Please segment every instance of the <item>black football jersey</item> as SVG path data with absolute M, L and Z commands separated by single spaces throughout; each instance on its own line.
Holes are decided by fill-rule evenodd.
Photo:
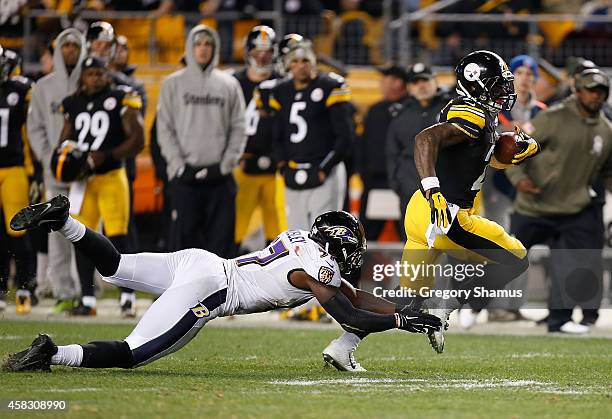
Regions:
M 260 173 L 274 173 L 276 169 L 276 163 L 273 159 L 274 149 L 274 121 L 272 116 L 268 117 L 262 118 L 258 109 L 257 102 L 259 95 L 254 94 L 258 85 L 263 84 L 264 89 L 269 89 L 269 86 L 274 86 L 280 75 L 273 73 L 269 79 L 260 83 L 251 81 L 247 75 L 247 69 L 242 70 L 234 73 L 234 77 L 239 81 L 247 105 L 245 111 L 245 131 L 248 137 L 244 155 L 246 161 L 245 172 L 253 174 Z
M 140 96 L 128 87 L 121 86 L 116 88 L 109 87 L 94 95 L 88 96 L 82 93 L 77 93 L 65 98 L 62 103 L 62 110 L 66 119 L 70 121 L 74 130 L 75 140 L 79 144 L 79 148 L 84 151 L 105 151 L 113 149 L 125 141 L 125 134 L 123 130 L 121 118 L 127 108 L 141 109 L 142 104 Z M 124 162 L 108 159 L 96 169 L 96 173 L 104 173 L 122 166 Z
M 329 108 L 340 103 L 350 102 L 350 91 L 343 78 L 337 74 L 320 72 L 308 85 L 305 89 L 297 90 L 292 79 L 285 79 L 272 89 L 269 100 L 269 106 L 277 112 L 277 122 L 284 155 L 287 159 L 299 164 L 303 163 L 315 165 L 319 165 L 334 148 L 335 136 L 331 122 Z
M 26 121 L 28 105 L 30 100 L 32 81 L 22 76 L 15 76 L 0 85 L 0 167 L 22 166 L 24 163 L 24 154 L 23 129 Z
M 497 117 L 490 114 L 477 104 L 464 98 L 460 97 L 451 100 L 442 110 L 440 116 L 440 122 L 448 122 L 467 135 L 471 139 L 439 150 L 436 166 L 436 174 L 440 181 L 440 188 L 447 201 L 464 208 L 471 208 L 475 198 L 484 181 L 487 166 L 491 158 L 496 137 Z

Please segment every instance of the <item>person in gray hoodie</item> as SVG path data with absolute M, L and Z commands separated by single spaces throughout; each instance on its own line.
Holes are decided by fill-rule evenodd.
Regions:
M 234 252 L 234 233 L 236 185 L 232 173 L 242 154 L 246 143 L 244 98 L 239 83 L 233 76 L 217 69 L 220 45 L 219 37 L 214 30 L 204 25 L 198 25 L 190 31 L 186 44 L 186 67 L 168 76 L 162 84 L 157 113 L 157 130 L 159 146 L 167 164 L 171 200 L 172 220 L 170 231 L 170 246 L 173 251 L 192 247 L 203 248 L 224 257 L 232 257 Z
M 31 102 L 27 120 L 27 128 L 30 144 L 35 153 L 41 160 L 44 172 L 44 181 L 48 198 L 59 194 L 68 195 L 69 185 L 57 181 L 51 172 L 50 165 L 51 156 L 60 139 L 60 133 L 64 123 L 64 118 L 60 110 L 61 103 L 64 98 L 75 91 L 80 77 L 80 69 L 81 63 L 85 56 L 85 39 L 77 29 L 69 28 L 60 33 L 56 39 L 53 58 L 54 64 L 54 71 L 39 80 L 33 89 Z M 53 295 L 57 299 L 56 310 L 61 311 L 69 310 L 76 295 L 75 282 L 71 275 L 71 265 L 72 247 L 69 241 L 62 237 L 49 236 L 48 253 L 47 276 L 53 285 Z

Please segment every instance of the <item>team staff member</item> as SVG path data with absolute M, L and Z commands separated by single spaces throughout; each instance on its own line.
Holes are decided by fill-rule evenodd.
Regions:
M 125 158 L 134 156 L 144 147 L 144 134 L 140 110 L 142 103 L 138 94 L 127 88 L 117 88 L 112 85 L 105 62 L 98 58 L 89 56 L 83 61 L 80 86 L 76 93 L 63 100 L 62 107 L 65 117 L 65 124 L 60 135 L 60 141 L 67 139 L 78 139 L 78 149 L 89 152 L 94 176 L 86 180 L 80 208 L 75 209 L 78 219 L 91 229 L 97 229 L 103 220 L 105 233 L 117 248 L 126 249 L 129 217 L 129 190 L 124 164 Z M 77 249 L 76 258 L 82 289 L 82 302 L 72 312 L 76 315 L 96 315 L 96 307 L 93 282 L 94 266 L 90 259 Z M 133 293 L 122 293 L 122 315 L 130 317 L 135 316 L 135 299 Z M 58 164 L 57 172 L 61 175 L 61 169 Z
M 284 177 L 286 206 L 289 229 L 308 228 L 317 214 L 325 211 L 342 209 L 346 191 L 346 171 L 343 160 L 353 145 L 353 127 L 351 119 L 350 98 L 350 91 L 344 79 L 333 73 L 317 72 L 316 67 L 316 57 L 309 40 L 294 43 L 284 57 L 284 64 L 289 70 L 291 77 L 279 83 L 272 89 L 268 105 L 277 112 L 276 118 L 282 158 L 279 164 Z
M 23 134 L 27 111 L 31 97 L 32 82 L 27 78 L 20 76 L 10 77 L 19 62 L 19 58 L 15 52 L 4 49 L 0 45 L 0 209 L 4 216 L 5 226 L 1 231 L 2 253 L 0 260 L 4 266 L 0 266 L 0 311 L 6 307 L 5 298 L 9 269 L 7 265 L 11 259 L 6 255 L 13 253 L 16 264 L 16 283 L 17 287 L 16 298 L 16 314 L 28 314 L 31 310 L 31 302 L 30 282 L 34 280 L 35 273 L 32 268 L 35 264 L 34 254 L 31 247 L 29 239 L 20 231 L 13 230 L 10 226 L 10 220 L 19 210 L 19 206 L 29 202 L 29 187 L 25 164 L 24 144 L 25 140 Z
M 157 118 L 158 140 L 162 154 L 167 162 L 167 170 L 170 181 L 172 208 L 171 240 L 170 248 L 174 250 L 195 247 L 203 248 L 225 257 L 234 254 L 235 208 L 236 185 L 232 173 L 242 155 L 246 141 L 244 98 L 237 79 L 217 68 L 220 44 L 216 31 L 204 25 L 198 25 L 191 30 L 186 41 L 186 68 L 173 73 L 163 81 L 158 107 Z
M 43 167 L 43 175 L 46 193 L 48 198 L 60 194 L 68 195 L 69 185 L 57 180 L 50 168 L 50 157 L 57 144 L 64 122 L 64 117 L 60 110 L 62 100 L 77 89 L 81 71 L 81 64 L 85 56 L 85 40 L 78 30 L 71 28 L 60 33 L 55 40 L 55 46 L 53 54 L 54 68 L 53 72 L 39 80 L 33 88 L 32 93 L 32 99 L 27 119 L 27 130 L 31 147 L 40 160 Z M 73 306 L 73 300 L 77 295 L 75 280 L 71 274 L 71 264 L 73 248 L 65 238 L 59 235 L 53 235 L 48 238 L 48 262 L 46 274 L 53 284 L 53 295 L 56 300 L 55 311 L 60 312 L 71 310 Z
M 440 123 L 430 126 L 415 136 L 415 164 L 421 180 L 420 190 L 415 191 L 406 209 L 405 224 L 407 238 L 401 262 L 413 266 L 435 265 L 443 252 L 459 259 L 475 263 L 487 261 L 482 268 L 484 274 L 465 281 L 459 288 L 472 291 L 477 287 L 499 290 L 529 267 L 526 250 L 519 240 L 512 237 L 498 224 L 485 218 L 475 215 L 474 202 L 480 190 L 489 163 L 500 167 L 496 160 L 491 161 L 498 123 L 497 115 L 500 111 L 512 109 L 516 98 L 513 81 L 514 77 L 501 57 L 489 51 L 481 50 L 469 54 L 460 61 L 455 70 L 458 97 L 451 100 L 440 113 Z M 446 324 L 451 312 L 468 303 L 474 308 L 483 308 L 490 299 L 473 292 L 466 298 L 435 299 L 415 298 L 409 304 L 425 306 Z M 433 285 L 433 277 L 427 272 L 414 277 L 404 276 L 400 278 L 401 286 L 412 290 L 419 296 Z M 353 353 L 364 334 L 354 332 L 352 346 L 344 345 L 345 351 L 334 353 L 334 360 L 342 369 L 353 370 L 354 358 Z M 514 156 L 512 163 L 518 164 L 538 153 L 540 148 L 535 140 L 517 129 L 521 144 L 521 151 Z M 444 333 L 440 331 L 429 334 L 430 344 L 436 352 L 443 353 L 445 340 Z
M 612 125 L 603 114 L 602 108 L 609 94 L 609 78 L 599 69 L 588 69 L 579 74 L 576 81 L 576 92 L 562 102 L 541 113 L 533 120 L 534 134 L 542 142 L 543 150 L 541 156 L 521 167 L 513 167 L 506 172 L 518 192 L 512 222 L 512 232 L 528 247 L 552 240 L 553 256 L 553 278 L 549 292 L 549 303 L 548 331 L 577 334 L 589 332 L 588 326 L 594 319 L 584 319 L 586 324 L 575 324 L 571 319 L 573 306 L 566 301 L 566 297 L 573 299 L 568 273 L 576 267 L 590 266 L 595 272 L 601 268 L 600 250 L 603 245 L 600 210 L 597 200 L 591 185 L 599 175 L 608 182 L 612 175 Z M 593 297 L 601 298 L 601 278 L 599 273 L 595 284 L 585 276 L 580 286 L 591 291 Z M 576 249 L 591 249 L 587 253 Z
M 406 86 L 406 70 L 398 65 L 389 65 L 379 69 L 381 76 L 379 84 L 383 99 L 370 107 L 365 117 L 363 127 L 363 134 L 357 140 L 355 151 L 356 170 L 359 174 L 364 186 L 361 198 L 360 213 L 360 221 L 364 224 L 367 240 L 377 240 L 385 224 L 385 220 L 370 220 L 366 216 L 369 194 L 372 189 L 388 189 L 388 182 L 385 151 L 386 147 L 386 135 L 392 120 L 401 109 L 402 104 L 407 98 L 408 94 Z M 398 222 L 398 233 L 402 230 Z
M 276 35 L 273 29 L 267 26 L 256 26 L 249 33 L 245 42 L 245 54 L 246 68 L 233 74 L 240 83 L 247 105 L 245 114 L 247 141 L 245 151 L 241 158 L 239 167 L 235 172 L 238 189 L 236 200 L 236 224 L 235 239 L 238 249 L 246 235 L 248 226 L 253 213 L 258 206 L 262 208 L 265 238 L 268 243 L 275 239 L 286 226 L 283 192 L 276 179 L 276 160 L 273 137 L 273 117 L 260 115 L 256 104 L 257 96 L 253 92 L 262 81 L 278 79 L 281 75 L 273 71 L 275 52 Z
M 439 114 L 450 98 L 448 93 L 438 88 L 435 76 L 431 69 L 422 63 L 416 63 L 409 67 L 407 75 L 409 97 L 404 103 L 401 111 L 395 119 L 391 122 L 386 139 L 386 162 L 390 187 L 400 196 L 400 210 L 403 215 L 408 202 L 415 191 L 419 189 L 419 178 L 414 160 L 414 154 L 415 136 L 425 128 L 438 122 Z M 405 231 L 402 227 L 401 236 L 405 238 Z

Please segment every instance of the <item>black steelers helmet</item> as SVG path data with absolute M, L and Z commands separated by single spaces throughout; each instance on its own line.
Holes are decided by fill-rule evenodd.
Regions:
M 497 114 L 498 112 L 511 110 L 516 100 L 516 95 L 514 89 L 514 76 L 503 59 L 498 55 L 489 51 L 481 50 L 470 53 L 462 59 L 456 67 L 455 72 L 457 80 L 456 90 L 458 94 L 473 100 L 491 113 Z
M 87 177 L 90 173 L 92 166 L 89 161 L 89 153 L 80 150 L 77 143 L 73 141 L 65 140 L 54 152 L 51 159 L 51 170 L 56 179 L 61 182 L 70 182 Z
M 21 60 L 18 54 L 11 50 L 5 49 L 0 45 L 0 84 L 8 80 L 16 69 L 20 66 Z
M 276 59 L 276 33 L 271 27 L 264 25 L 259 25 L 252 28 L 245 39 L 245 61 L 248 66 L 253 68 L 257 71 L 265 72 L 271 70 L 274 64 L 274 60 Z M 272 54 L 270 62 L 267 65 L 259 66 L 253 57 L 252 52 L 258 50 L 270 51 Z
M 328 253 L 334 258 L 340 267 L 340 271 L 343 276 L 351 276 L 360 269 L 363 264 L 364 255 L 367 248 L 367 244 L 363 227 L 359 221 L 350 213 L 342 211 L 329 211 L 318 216 L 315 220 L 312 226 L 309 234 L 309 238 L 316 242 Z
M 86 35 L 86 47 L 88 55 L 94 55 L 99 56 L 97 53 L 91 50 L 93 41 L 100 40 L 109 42 L 110 46 L 108 56 L 99 57 L 111 62 L 116 52 L 117 38 L 113 27 L 110 23 L 103 21 L 96 21 L 89 26 Z

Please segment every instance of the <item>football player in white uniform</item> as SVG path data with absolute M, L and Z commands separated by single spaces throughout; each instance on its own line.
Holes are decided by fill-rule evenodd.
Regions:
M 295 307 L 314 297 L 345 330 L 366 333 L 380 332 L 396 328 L 418 334 L 440 330 L 441 322 L 437 317 L 408 309 L 352 287 L 341 278 L 361 268 L 366 245 L 362 226 L 351 214 L 338 211 L 327 212 L 317 217 L 310 231 L 292 230 L 282 233 L 265 249 L 234 259 L 223 259 L 205 250 L 191 249 L 170 253 L 119 254 L 107 238 L 89 229 L 69 215 L 69 200 L 60 195 L 47 202 L 23 208 L 11 221 L 11 227 L 17 231 L 39 227 L 64 235 L 78 249 L 90 257 L 106 281 L 115 285 L 160 295 L 127 338 L 116 341 L 104 341 L 58 346 L 45 334 L 40 334 L 28 348 L 7 358 L 3 368 L 10 371 L 49 370 L 51 365 L 96 368 L 122 367 L 131 368 L 147 364 L 179 349 L 189 342 L 207 322 L 217 317 L 266 311 L 283 307 Z

